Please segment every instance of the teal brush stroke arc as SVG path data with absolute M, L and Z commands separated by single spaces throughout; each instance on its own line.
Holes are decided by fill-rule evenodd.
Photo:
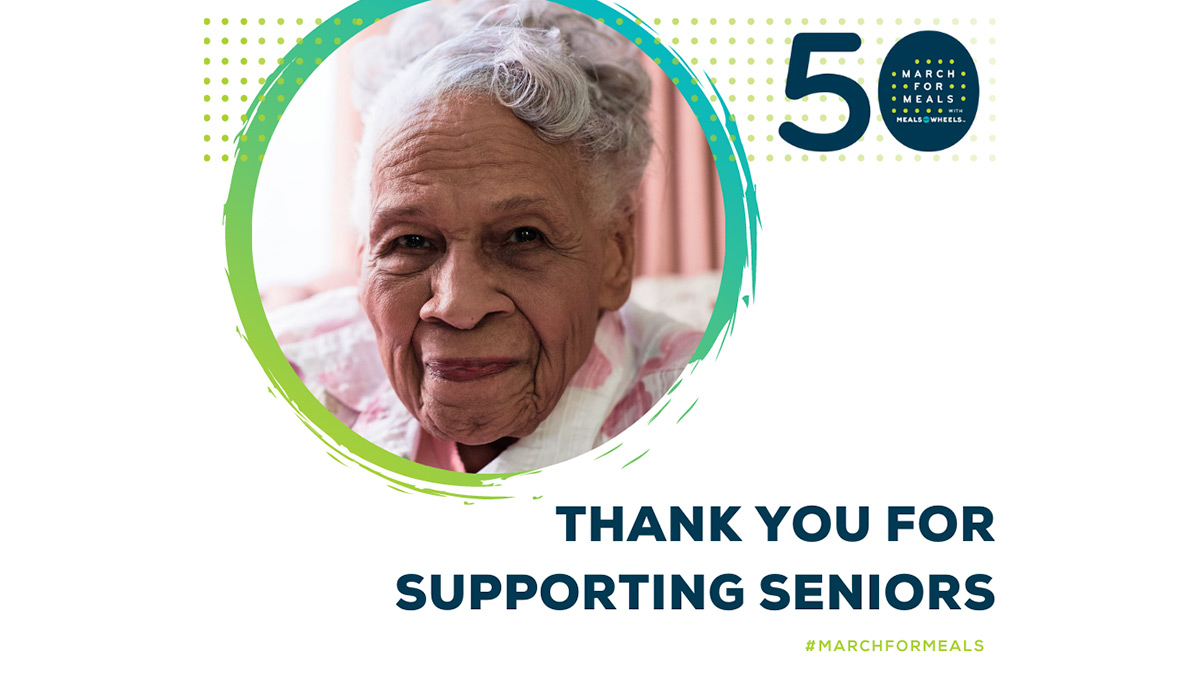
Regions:
M 320 404 L 291 368 L 274 337 L 262 305 L 252 259 L 252 215 L 257 182 L 272 135 L 295 94 L 321 62 L 368 25 L 423 0 L 360 0 L 318 25 L 289 51 L 251 103 L 236 142 L 229 193 L 223 212 L 227 261 L 226 274 L 242 326 L 237 329 L 266 373 L 274 393 L 286 399 L 303 423 L 340 463 L 357 466 L 387 480 L 390 487 L 402 492 L 480 500 L 512 497 L 478 490 L 497 488 L 506 480 L 538 473 L 484 475 L 459 473 L 423 466 L 378 447 L 345 426 Z M 597 18 L 641 47 L 677 83 L 707 135 L 719 135 L 712 145 L 726 213 L 726 258 L 714 312 L 692 361 L 692 369 L 731 333 L 745 271 L 751 272 L 751 296 L 756 286 L 758 207 L 747 159 L 734 122 L 723 99 L 716 93 L 724 118 L 710 124 L 709 116 L 717 114 L 685 60 L 663 43 L 654 43 L 652 29 L 627 11 L 625 15 L 596 0 L 561 0 L 563 4 Z M 473 489 L 471 496 L 453 492 L 442 487 Z

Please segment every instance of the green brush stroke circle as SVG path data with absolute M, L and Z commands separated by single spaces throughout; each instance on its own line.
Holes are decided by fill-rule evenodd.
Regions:
M 538 473 L 480 475 L 454 472 L 421 465 L 378 447 L 343 424 L 318 402 L 289 365 L 268 323 L 260 297 L 252 260 L 252 211 L 257 182 L 271 136 L 292 98 L 318 65 L 354 35 L 377 20 L 424 0 L 360 0 L 316 27 L 291 49 L 252 102 L 237 140 L 229 196 L 224 208 L 228 278 L 242 325 L 239 330 L 278 393 L 290 403 L 302 421 L 327 446 L 329 455 L 338 463 L 360 466 L 386 479 L 398 490 L 468 498 L 475 500 L 509 497 L 478 489 L 499 487 L 507 478 Z M 718 93 L 714 104 L 699 86 L 708 76 L 694 74 L 683 59 L 656 38 L 649 24 L 596 0 L 560 0 L 563 4 L 600 20 L 641 48 L 674 82 L 689 104 L 709 139 L 717 167 L 726 216 L 726 243 L 723 273 L 713 314 L 691 362 L 702 362 L 732 332 L 745 270 L 751 273 L 751 293 L 740 298 L 747 306 L 754 294 L 757 247 L 758 210 L 748 163 L 733 117 Z M 470 495 L 444 490 L 442 486 L 471 488 Z

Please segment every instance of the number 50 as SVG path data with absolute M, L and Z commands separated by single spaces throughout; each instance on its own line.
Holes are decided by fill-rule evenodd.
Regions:
M 789 121 L 780 124 L 779 135 L 789 144 L 805 150 L 823 152 L 836 151 L 852 145 L 864 134 L 869 123 L 870 105 L 866 93 L 859 84 L 845 76 L 832 74 L 808 74 L 810 55 L 815 52 L 852 52 L 861 48 L 861 38 L 855 33 L 799 33 L 794 38 L 785 89 L 786 96 L 793 101 L 815 93 L 830 93 L 843 97 L 849 108 L 849 117 L 842 129 L 829 133 L 816 133 L 808 131 Z

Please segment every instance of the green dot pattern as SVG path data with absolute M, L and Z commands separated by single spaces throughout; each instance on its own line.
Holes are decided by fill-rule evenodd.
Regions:
M 861 141 L 838 154 L 846 157 L 799 157 L 797 161 L 850 163 L 869 162 L 970 162 L 970 151 L 985 143 L 993 149 L 998 140 L 996 129 L 997 88 L 995 47 L 1002 43 L 994 36 L 997 20 L 972 18 L 819 16 L 811 17 L 723 17 L 656 17 L 646 20 L 662 41 L 687 55 L 692 65 L 702 66 L 711 82 L 728 90 L 720 95 L 732 113 L 729 118 L 742 121 L 741 139 L 750 157 L 771 162 L 792 162 L 778 156 L 797 154 L 797 150 L 778 137 L 779 124 L 789 120 L 811 131 L 832 131 L 847 121 L 849 113 L 843 99 L 817 93 L 794 102 L 784 94 L 792 39 L 798 31 L 854 31 L 863 38 L 863 46 L 854 53 L 814 53 L 810 60 L 810 73 L 824 72 L 845 75 L 864 87 L 872 106 L 873 117 Z M 894 140 L 883 124 L 877 101 L 879 68 L 891 47 L 903 37 L 918 30 L 935 28 L 950 34 L 970 48 L 980 74 L 981 102 L 971 133 L 948 151 L 965 153 L 960 159 L 920 157 Z M 975 160 L 994 162 L 995 154 L 981 148 Z
M 686 65 L 714 88 L 702 90 L 693 77 L 685 80 L 696 88 L 680 90 L 692 105 L 710 103 L 722 114 L 719 98 L 730 112 L 726 119 L 710 115 L 703 124 L 711 145 L 733 142 L 746 150 L 748 161 L 792 162 L 792 155 L 806 155 L 777 136 L 780 124 L 790 121 L 814 132 L 832 132 L 846 123 L 849 112 L 843 99 L 820 93 L 794 101 L 784 95 L 792 41 L 796 32 L 856 31 L 862 38 L 862 46 L 854 53 L 814 53 L 809 72 L 845 75 L 864 87 L 874 115 L 862 140 L 832 157 L 796 158 L 802 162 L 851 163 L 874 162 L 996 162 L 995 145 L 1004 140 L 997 132 L 999 93 L 997 19 L 991 18 L 817 16 L 813 17 L 653 17 L 645 19 L 615 16 L 600 20 L 631 37 L 642 48 L 665 46 L 683 58 L 653 60 L 667 74 L 687 75 Z M 235 138 L 249 123 L 276 124 L 310 71 L 283 79 L 286 56 L 291 56 L 290 66 L 320 66 L 325 54 L 377 19 L 339 15 L 331 18 L 277 17 L 204 18 L 201 30 L 203 72 L 202 117 L 205 162 L 229 162 L 232 151 L 213 150 L 217 142 L 241 144 L 240 154 L 262 161 L 266 147 L 255 152 L 250 146 L 268 141 L 262 133 L 249 140 Z M 968 136 L 947 151 L 945 157 L 920 158 L 893 139 L 882 123 L 877 102 L 879 67 L 891 46 L 909 33 L 932 28 L 949 33 L 970 49 L 979 72 L 980 108 Z M 633 36 L 632 25 L 645 29 L 652 37 Z M 715 86 L 719 84 L 729 91 L 717 96 Z M 728 129 L 740 119 L 742 126 Z

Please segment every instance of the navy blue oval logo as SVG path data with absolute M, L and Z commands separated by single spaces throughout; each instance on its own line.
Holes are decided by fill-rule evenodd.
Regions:
M 943 150 L 952 146 L 967 134 L 976 116 L 980 96 L 979 79 L 974 62 L 966 48 L 952 36 L 937 31 L 923 31 L 908 35 L 895 44 L 885 59 L 879 77 L 878 104 L 883 121 L 890 132 L 900 143 L 912 149 L 927 152 Z

